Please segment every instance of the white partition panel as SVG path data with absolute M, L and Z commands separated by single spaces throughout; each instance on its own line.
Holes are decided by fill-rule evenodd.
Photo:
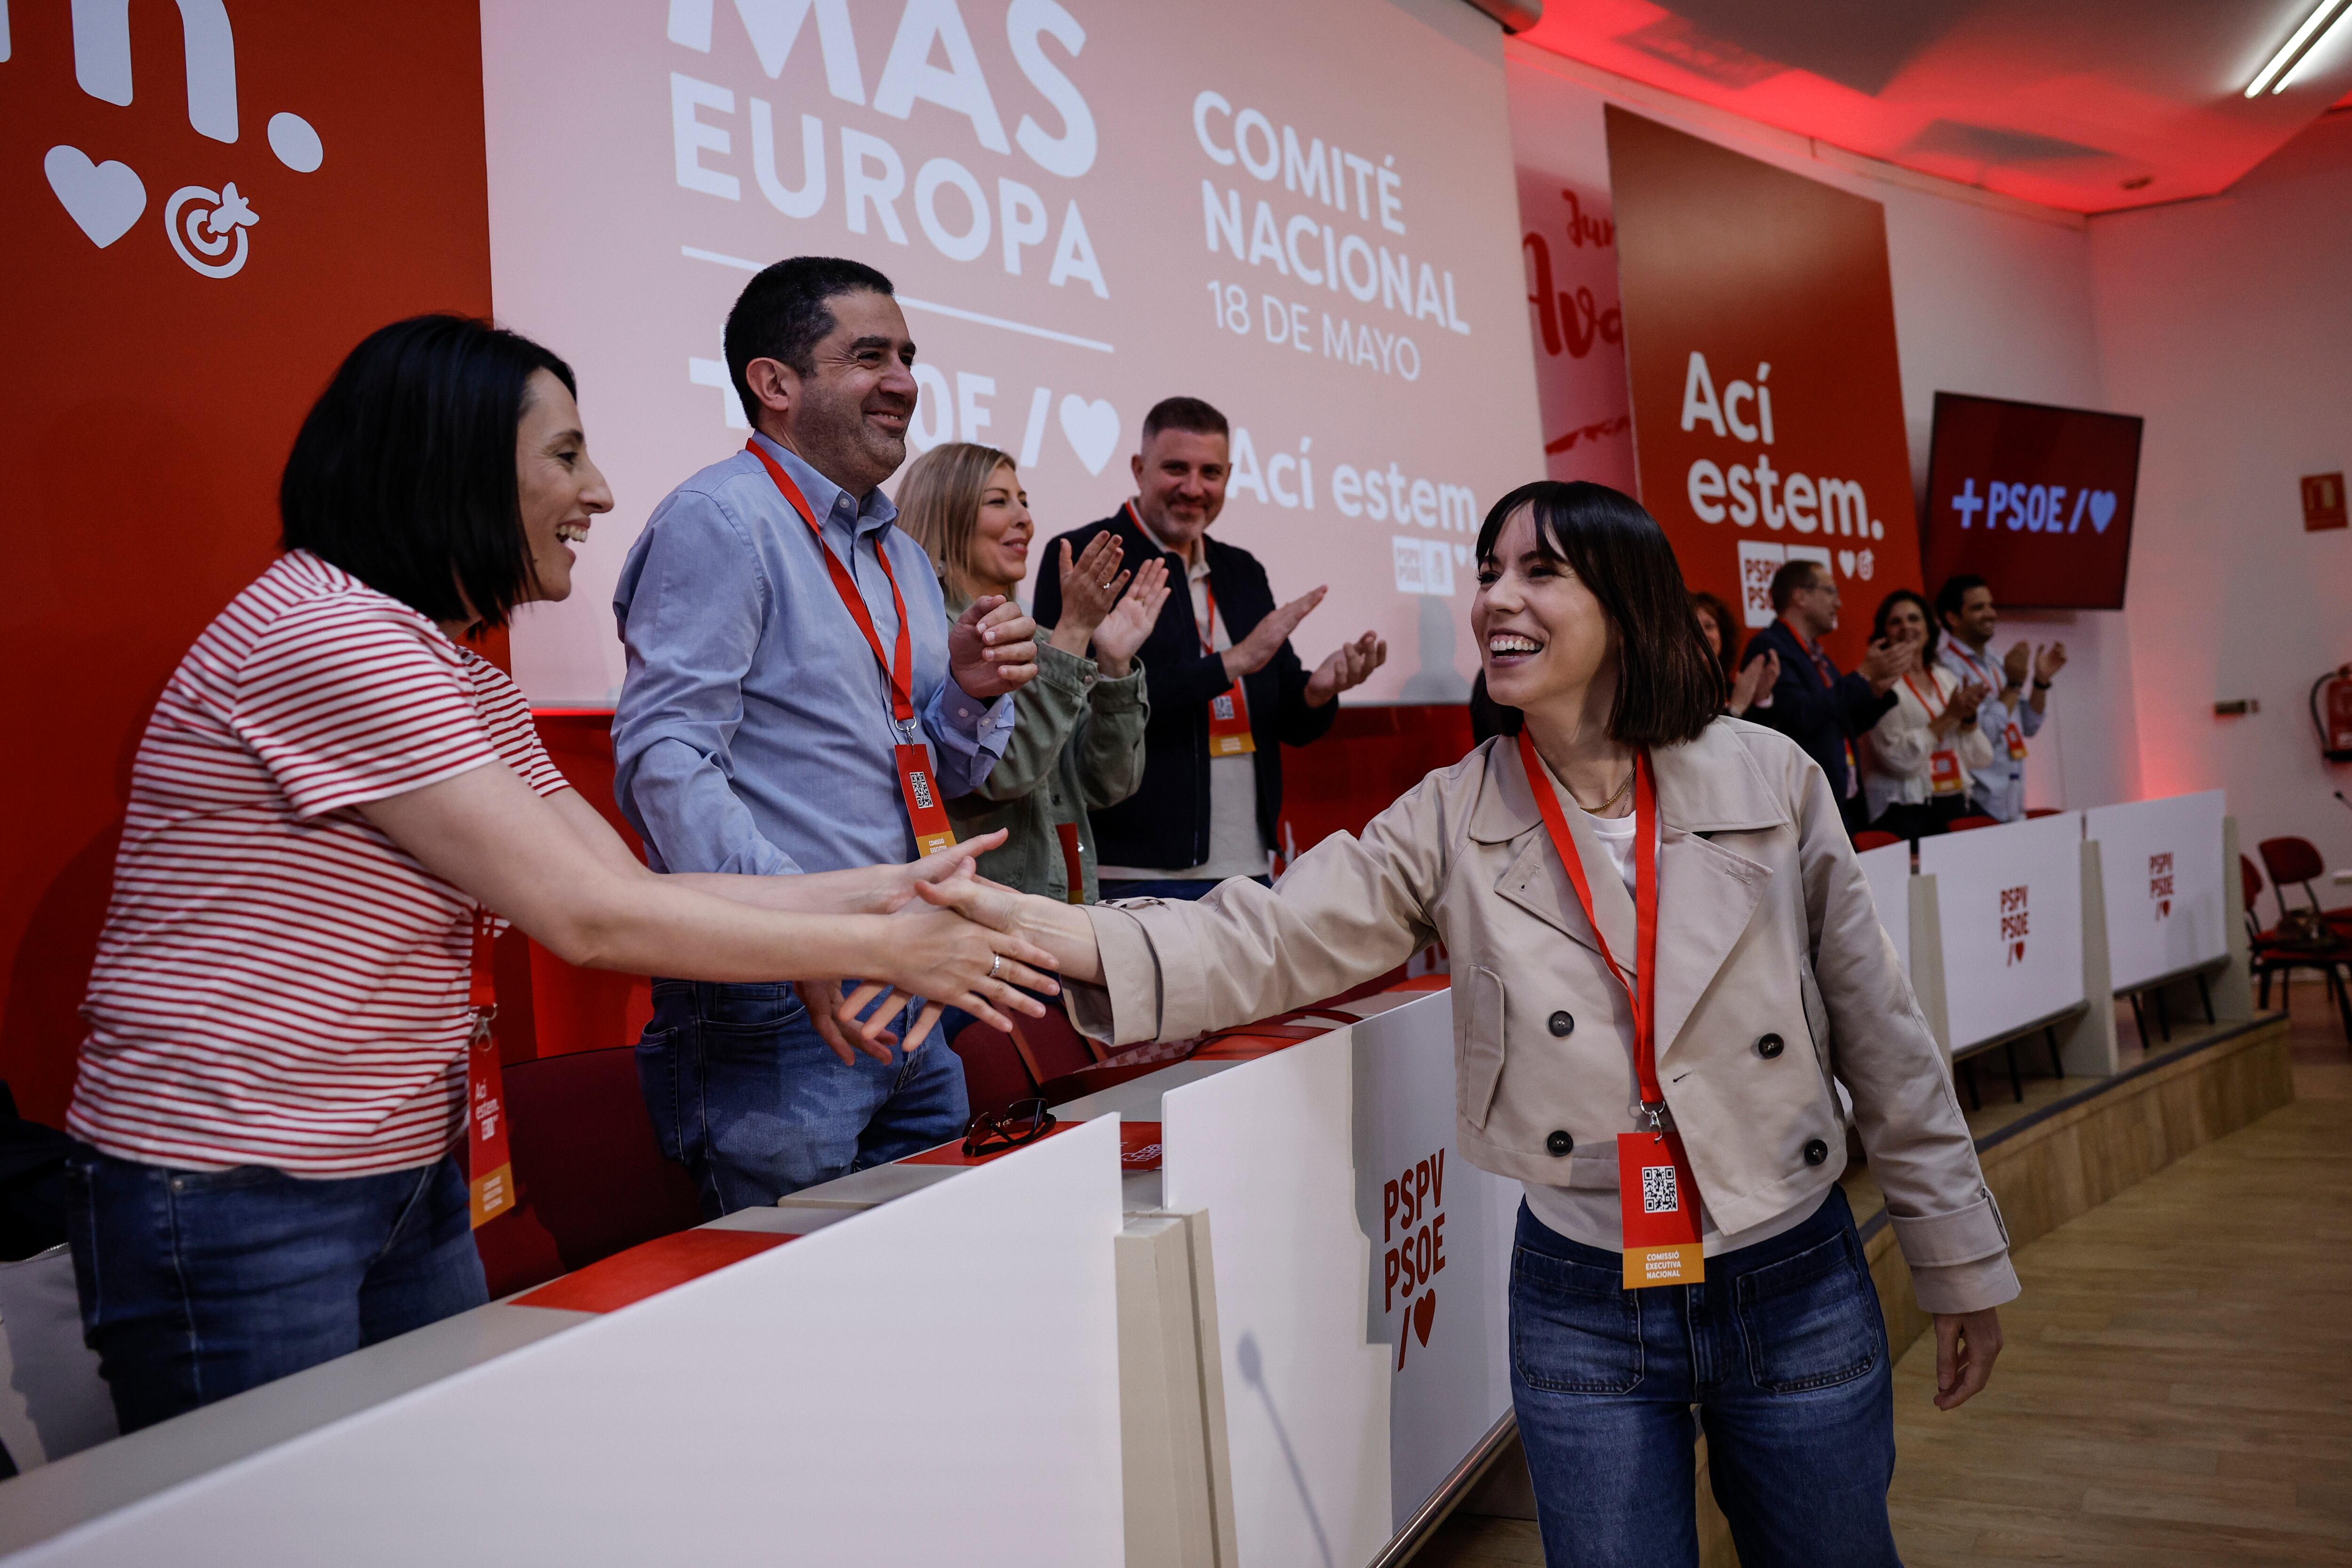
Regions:
M 2080 813 L 2063 814 L 1921 840 L 1919 871 L 1936 878 L 1950 1045 L 1956 1052 L 2002 1037 L 2084 1002 L 2082 928 L 2083 829 Z
M 2084 814 L 2085 836 L 2101 844 L 2112 985 L 2119 992 L 2137 989 L 2152 981 L 2226 958 L 2229 951 L 2222 835 L 2225 793 L 2211 791 L 2091 809 Z
M 1162 1110 L 1167 1206 L 1211 1212 L 1241 1563 L 1247 1568 L 1355 1568 L 1370 1560 L 1508 1406 L 1506 1287 L 1517 1185 L 1475 1170 L 1454 1151 L 1450 994 L 1441 994 L 1165 1094 Z
M 1883 926 L 1903 964 L 1906 977 L 1912 973 L 1909 880 L 1912 875 L 1911 848 L 1907 841 L 1860 852 L 1856 858 L 1869 886 Z
M 515 1563 L 945 1563 L 1016 1568 L 1118 1563 L 1124 1554 L 1114 1247 L 1120 1226 L 1117 1120 L 1106 1118 L 201 1477 L 58 1537 L 13 1561 L 28 1565 L 169 1563 L 180 1568 Z

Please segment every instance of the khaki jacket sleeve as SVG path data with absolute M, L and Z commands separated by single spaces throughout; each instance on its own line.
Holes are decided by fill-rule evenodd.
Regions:
M 1146 764 L 1146 731 L 1150 710 L 1140 660 L 1133 662 L 1126 678 L 1097 677 L 1087 712 L 1080 718 L 1075 741 L 1084 806 L 1088 810 L 1100 810 L 1126 800 L 1140 786 Z
M 1799 807 L 1802 869 L 1813 966 L 1831 1028 L 1833 1070 L 1852 1096 L 1854 1121 L 1924 1309 L 1932 1312 L 1969 1311 L 1998 1305 L 2019 1293 L 2004 1226 L 1984 1180 L 1945 1062 L 1882 925 L 1841 821 L 1828 782 L 1816 764 L 1792 755 L 1799 775 L 1789 793 Z
M 1363 837 L 1335 833 L 1299 858 L 1273 889 L 1244 879 L 1229 879 L 1199 902 L 1140 900 L 1086 908 L 1101 952 L 1104 984 L 1066 986 L 1070 1016 L 1081 1031 L 1114 1044 L 1186 1037 L 1261 1018 L 1331 995 L 1394 968 L 1436 935 L 1431 917 L 1461 825 L 1445 822 L 1434 780 L 1425 780 L 1367 826 Z
M 1013 696 L 1014 724 L 1003 754 L 973 793 L 992 801 L 1003 802 L 1024 798 L 1050 776 L 1080 717 L 1085 713 L 1097 679 L 1093 662 L 1051 647 L 1041 631 L 1037 644 L 1039 673 Z

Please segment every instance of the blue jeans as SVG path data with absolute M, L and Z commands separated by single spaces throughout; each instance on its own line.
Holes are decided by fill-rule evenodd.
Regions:
M 1620 1256 L 1583 1246 L 1549 1230 L 1521 1205 L 1510 1284 L 1512 1395 L 1534 1487 L 1549 1568 L 1696 1568 L 1694 1405 L 1707 1439 L 1712 1491 L 1730 1523 L 1742 1568 L 1900 1568 L 1885 1507 L 1895 1463 L 1889 1356 L 1883 1320 L 1846 1200 L 1834 1186 L 1820 1210 L 1793 1231 L 1706 1260 L 1703 1285 L 1623 1289 Z
M 1182 901 L 1199 900 L 1221 884 L 1215 879 L 1165 879 L 1131 880 L 1111 879 L 1099 881 L 1098 889 L 1101 901 L 1149 897 Z M 1248 879 L 1263 885 L 1271 885 L 1271 877 L 1261 875 Z
M 918 1049 L 895 1047 L 887 1064 L 859 1052 L 848 1067 L 823 1042 L 791 984 L 730 984 L 657 979 L 652 984 L 655 1013 L 636 1047 L 636 1062 L 648 1110 L 665 1155 L 685 1166 L 696 1183 L 706 1218 L 773 1203 L 785 1194 L 962 1136 L 970 1119 L 961 1063 L 935 1026 Z M 891 1026 L 903 1036 L 917 1016 L 909 1006 Z
M 203 1173 L 121 1160 L 83 1147 L 68 1165 L 69 1237 L 87 1342 L 98 1352 L 123 1433 L 130 1432 L 485 1303 L 484 1271 L 471 1235 L 466 1182 L 452 1156 L 421 1168 L 352 1178 L 301 1179 L 263 1165 Z

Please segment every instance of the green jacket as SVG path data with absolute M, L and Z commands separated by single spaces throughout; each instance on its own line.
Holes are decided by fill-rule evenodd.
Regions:
M 1005 827 L 1007 842 L 978 861 L 981 874 L 1019 890 L 1066 901 L 1068 885 L 1058 824 L 1075 823 L 1080 842 L 1085 902 L 1098 901 L 1097 853 L 1087 813 L 1124 801 L 1139 787 L 1143 775 L 1149 705 L 1139 660 L 1124 679 L 1102 679 L 1094 661 L 1047 646 L 1048 628 L 1039 628 L 1037 677 L 1014 696 L 1015 723 L 1004 752 L 975 792 L 946 802 L 959 840 Z M 964 606 L 949 603 L 951 621 Z

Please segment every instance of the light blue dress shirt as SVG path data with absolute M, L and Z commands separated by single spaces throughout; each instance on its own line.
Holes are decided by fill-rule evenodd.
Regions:
M 1978 725 L 1992 742 L 1994 760 L 1990 767 L 1971 771 L 1971 796 L 1978 811 L 2004 822 L 2022 819 L 2025 763 L 2011 758 L 2004 731 L 2013 719 L 2025 737 L 2036 735 L 2045 716 L 2021 696 L 2013 709 L 2000 701 L 2005 677 L 2000 656 L 1990 647 L 1980 654 L 1966 648 L 1948 633 L 1939 640 L 1938 661 L 1961 679 L 1990 685 L 1990 690 L 1978 710 Z
M 755 456 L 744 450 L 692 476 L 663 500 L 626 557 L 613 602 L 627 664 L 613 727 L 618 805 L 642 836 L 656 870 L 771 874 L 828 870 L 911 859 L 915 846 L 899 784 L 887 679 L 835 588 L 815 539 Z M 763 435 L 757 437 L 818 513 L 826 544 L 850 569 L 887 652 L 894 647 L 898 618 L 879 552 L 886 552 L 910 618 L 914 704 L 944 797 L 963 795 L 987 776 L 1013 726 L 1010 697 L 989 703 L 966 695 L 949 676 L 947 621 L 940 584 L 921 546 L 894 526 L 898 510 L 877 489 L 860 502 Z

